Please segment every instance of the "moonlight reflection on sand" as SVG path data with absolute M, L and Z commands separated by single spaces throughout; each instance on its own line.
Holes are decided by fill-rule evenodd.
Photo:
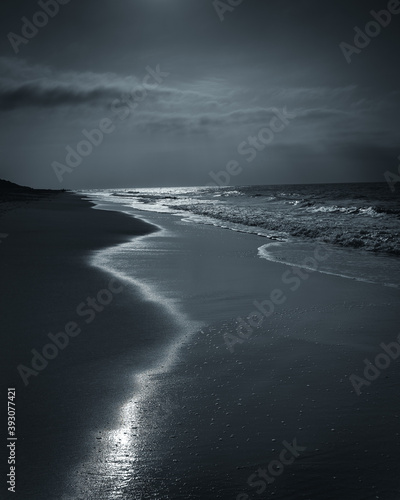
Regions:
M 76 489 L 86 499 L 89 494 L 97 500 L 114 500 L 131 497 L 132 491 L 141 496 L 142 487 L 146 486 L 142 479 L 146 477 L 145 469 L 151 459 L 151 443 L 157 439 L 157 430 L 172 413 L 178 409 L 173 403 L 164 401 L 164 397 L 158 389 L 158 378 L 163 379 L 177 359 L 179 350 L 202 325 L 189 319 L 179 310 L 177 302 L 173 297 L 164 297 L 162 288 L 156 287 L 151 281 L 145 282 L 133 278 L 139 255 L 156 251 L 151 239 L 153 235 L 160 237 L 169 235 L 168 231 L 162 230 L 156 233 L 150 234 L 148 238 L 136 238 L 127 243 L 94 253 L 91 260 L 91 265 L 111 274 L 129 291 L 129 287 L 139 290 L 146 301 L 154 302 L 162 306 L 175 322 L 177 335 L 156 358 L 152 358 L 151 362 L 154 366 L 140 373 L 132 373 L 132 384 L 135 388 L 131 397 L 119 410 L 113 429 L 103 431 L 95 436 L 97 445 L 89 460 L 80 467 Z

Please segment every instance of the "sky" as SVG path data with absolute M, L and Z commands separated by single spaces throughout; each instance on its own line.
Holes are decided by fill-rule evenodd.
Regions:
M 384 181 L 384 171 L 397 171 L 399 153 L 400 75 L 398 60 L 400 45 L 400 1 L 352 0 L 77 0 L 2 0 L 0 7 L 0 178 L 33 187 L 74 189 L 161 186 L 200 186 L 215 182 L 236 185 L 262 184 Z M 380 13 L 380 25 L 370 12 Z M 43 17 L 44 8 L 52 13 Z

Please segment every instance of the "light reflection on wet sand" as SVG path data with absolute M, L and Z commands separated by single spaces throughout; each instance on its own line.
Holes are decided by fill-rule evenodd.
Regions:
M 132 373 L 132 384 L 136 389 L 129 400 L 119 410 L 114 429 L 106 430 L 94 436 L 97 446 L 87 461 L 81 464 L 71 475 L 76 480 L 72 486 L 75 492 L 74 499 L 116 500 L 126 498 L 132 499 L 132 491 L 138 492 L 136 498 L 142 498 L 143 479 L 147 482 L 143 467 L 151 459 L 151 441 L 157 438 L 157 429 L 165 418 L 178 409 L 172 402 L 163 403 L 157 391 L 157 379 L 164 376 L 177 360 L 180 349 L 202 325 L 198 322 L 191 321 L 180 310 L 177 300 L 172 297 L 167 297 L 150 282 L 139 281 L 131 276 L 134 272 L 134 263 L 139 261 L 140 256 L 147 252 L 158 252 L 151 243 L 151 237 L 171 236 L 165 229 L 155 233 L 135 238 L 128 243 L 96 252 L 92 258 L 90 264 L 113 276 L 125 286 L 139 289 L 145 300 L 156 303 L 175 319 L 177 336 L 161 354 L 158 364 L 138 374 Z M 158 498 L 155 491 L 153 498 Z M 126 267 L 120 265 L 124 262 Z M 117 271 L 115 263 L 119 266 Z

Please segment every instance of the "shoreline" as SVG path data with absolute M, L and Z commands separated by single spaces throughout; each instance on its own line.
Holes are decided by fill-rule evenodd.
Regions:
M 289 477 L 270 491 L 287 499 L 292 486 L 304 488 L 295 498 L 309 498 L 310 494 L 305 485 L 311 481 L 316 466 L 322 477 L 313 490 L 314 496 L 329 483 L 332 495 L 325 498 L 351 498 L 352 480 L 345 465 L 351 462 L 346 442 L 371 433 L 368 423 L 381 405 L 391 404 L 395 378 L 385 373 L 359 401 L 349 378 L 352 373 L 362 374 L 363 358 L 379 349 L 379 341 L 391 342 L 398 317 L 392 306 L 398 296 L 397 290 L 316 272 L 301 282 L 300 293 L 287 291 L 286 301 L 267 321 L 253 328 L 254 334 L 245 336 L 231 354 L 224 342 L 224 334 L 237 332 L 239 315 L 246 317 L 254 310 L 253 299 L 264 301 L 280 284 L 288 266 L 256 258 L 259 238 L 210 226 L 197 226 L 167 214 L 147 213 L 146 220 L 165 229 L 164 237 L 156 233 L 139 249 L 130 249 L 132 259 L 142 265 L 132 270 L 139 279 L 156 280 L 161 293 L 169 293 L 194 320 L 207 321 L 208 326 L 198 333 L 181 349 L 179 361 L 168 376 L 168 381 L 155 380 L 157 398 L 173 409 L 157 430 L 156 438 L 147 432 L 153 452 L 150 457 L 137 457 L 135 475 L 146 485 L 146 477 L 157 478 L 172 498 L 185 498 L 189 491 L 193 498 L 254 498 L 255 491 L 245 482 L 267 459 L 274 460 L 275 447 L 268 453 L 268 436 L 274 441 L 288 441 L 296 435 L 301 444 L 308 442 L 307 451 L 295 465 Z M 367 440 L 371 443 L 378 439 L 383 443 L 381 448 L 394 453 L 392 435 L 396 425 L 395 415 L 389 414 L 386 430 L 379 430 Z M 160 491 L 160 487 L 127 484 L 124 495 L 143 493 L 151 498 Z M 146 429 L 149 413 L 157 402 L 142 403 L 142 411 L 137 407 L 134 414 L 142 414 L 141 426 Z M 365 457 L 360 464 L 360 473 L 366 483 L 371 483 L 365 472 L 371 468 L 374 457 Z M 227 405 L 229 417 L 213 414 L 210 399 L 218 406 Z M 325 472 L 338 461 L 344 465 L 334 471 L 342 480 L 341 485 Z M 172 478 L 168 486 L 162 479 L 166 474 L 174 478 L 185 477 L 186 487 L 181 489 Z M 380 467 L 381 484 L 394 484 L 389 473 Z M 177 435 L 176 417 L 184 429 L 192 429 L 191 435 Z M 263 386 L 273 395 L 275 403 L 262 400 Z M 364 424 L 358 425 L 358 415 L 352 411 L 357 404 L 363 412 Z M 248 432 L 246 423 L 249 417 L 253 420 L 254 432 Z M 186 388 L 195 386 L 197 395 L 194 400 Z M 278 382 L 275 372 L 286 382 L 283 389 Z M 334 397 L 330 403 L 325 401 L 326 390 Z M 241 401 L 240 408 L 232 408 L 232 400 Z M 249 471 L 239 480 L 237 470 Z M 205 478 L 199 486 L 197 479 L 199 473 Z M 341 413 L 338 420 L 334 417 L 339 405 Z M 269 423 L 267 430 L 262 423 L 266 416 Z M 198 450 L 188 455 L 186 450 L 191 447 Z M 155 459 L 161 471 L 151 465 Z M 294 414 L 289 418 L 285 405 Z M 171 436 L 174 446 L 168 451 Z M 386 318 L 383 325 L 378 312 Z M 303 408 L 302 400 L 307 402 L 308 408 Z M 211 432 L 213 423 L 218 434 Z M 130 213 L 140 217 L 136 209 Z M 230 485 L 223 480 L 230 476 Z M 317 433 L 311 431 L 311 422 Z M 182 415 L 181 408 L 189 413 Z M 130 212 L 126 206 L 121 211 Z
M 2 350 L 8 354 L 2 365 L 2 384 L 4 391 L 8 387 L 16 387 L 19 406 L 17 435 L 21 436 L 18 452 L 17 493 L 22 496 L 40 500 L 44 497 L 58 499 L 71 488 L 60 486 L 71 482 L 69 471 L 82 461 L 94 444 L 99 443 L 93 435 L 93 429 L 111 427 L 118 417 L 118 409 L 131 394 L 133 383 L 131 379 L 132 368 L 138 371 L 147 364 L 149 352 L 158 347 L 157 336 L 141 342 L 147 347 L 140 356 L 133 353 L 130 338 L 122 332 L 137 321 L 155 326 L 165 323 L 167 332 L 174 327 L 159 308 L 143 300 L 140 293 L 127 287 L 89 324 L 76 314 L 77 305 L 107 288 L 110 278 L 103 272 L 86 264 L 93 252 L 129 241 L 135 236 L 152 233 L 155 229 L 142 221 L 117 213 L 92 211 L 93 204 L 73 194 L 60 194 L 54 199 L 37 201 L 24 210 L 15 209 L 2 217 L 1 225 L 10 234 L 1 246 L 3 278 L 8 285 L 8 294 L 3 302 L 1 312 L 6 333 L 2 338 Z M 79 336 L 70 339 L 69 345 L 41 371 L 29 379 L 29 384 L 26 388 L 16 368 L 21 364 L 30 367 L 33 349 L 39 351 L 49 343 L 48 332 L 57 335 L 73 320 L 83 329 Z M 119 325 L 119 331 L 115 332 L 115 325 Z
M 114 190 L 92 190 L 85 193 L 99 203 L 122 205 L 126 204 L 141 214 L 170 213 L 185 221 L 225 228 L 234 231 L 261 236 L 267 238 L 259 246 L 260 252 L 271 260 L 299 266 L 304 258 L 308 257 L 316 242 L 333 249 L 333 255 L 320 270 L 337 275 L 395 286 L 400 285 L 400 273 L 397 268 L 399 242 L 398 223 L 398 201 L 379 184 L 374 190 L 360 185 L 356 195 L 344 184 L 340 190 L 324 186 L 325 200 L 321 199 L 321 193 L 317 194 L 309 184 L 296 189 L 292 186 L 282 186 L 280 190 L 265 186 L 260 186 L 212 189 L 208 187 L 196 188 L 140 188 L 134 191 L 126 189 Z

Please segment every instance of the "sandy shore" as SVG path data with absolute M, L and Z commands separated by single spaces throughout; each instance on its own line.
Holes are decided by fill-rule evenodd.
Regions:
M 316 273 L 288 275 L 289 267 L 257 258 L 257 248 L 265 242 L 260 237 L 185 222 L 165 214 L 144 214 L 146 219 L 164 229 L 160 231 L 127 215 L 89 209 L 89 204 L 72 195 L 60 195 L 55 200 L 39 202 L 27 210 L 11 212 L 1 219 L 1 231 L 10 235 L 0 247 L 7 291 L 1 312 L 6 334 L 2 339 L 2 352 L 10 353 L 2 364 L 3 388 L 16 385 L 18 404 L 18 498 L 44 499 L 190 498 L 246 500 L 252 498 L 311 499 L 397 499 L 399 494 L 397 455 L 399 403 L 397 392 L 400 368 L 395 360 L 357 395 L 349 375 L 363 376 L 365 357 L 373 361 L 382 351 L 380 344 L 397 340 L 399 290 Z M 32 348 L 40 350 L 48 341 L 48 333 L 62 331 L 69 322 L 76 322 L 82 330 L 26 387 L 16 367 L 30 364 Z M 77 306 L 109 287 L 112 278 L 113 300 L 87 324 L 92 315 L 77 316 Z M 248 324 L 256 302 L 274 310 L 270 315 L 253 318 L 253 326 L 237 330 L 239 316 Z M 288 460 L 281 471 L 276 460 Z M 290 456 L 295 439 L 299 450 Z M 108 293 L 99 296 L 107 302 Z
M 111 277 L 87 265 L 87 261 L 92 250 L 117 244 L 155 229 L 142 222 L 121 214 L 93 211 L 90 203 L 70 194 L 63 194 L 51 200 L 33 202 L 27 209 L 16 209 L 1 218 L 1 231 L 9 234 L 0 247 L 2 273 L 5 290 L 1 304 L 2 329 L 1 348 L 2 394 L 6 395 L 6 387 L 17 387 L 17 495 L 9 498 L 60 499 L 64 488 L 72 479 L 69 475 L 72 467 L 82 461 L 97 442 L 91 433 L 112 424 L 118 408 L 132 389 L 131 372 L 145 360 L 128 353 L 133 344 L 128 335 L 136 321 L 158 330 L 162 324 L 168 328 L 168 318 L 149 304 L 140 304 L 139 293 L 135 303 L 134 291 L 115 294 L 113 302 L 98 313 L 90 324 L 85 323 L 91 316 L 78 316 L 77 307 L 89 297 L 96 297 L 98 292 L 108 288 Z M 28 376 L 26 386 L 17 368 L 21 364 L 31 369 L 32 348 L 40 352 L 50 341 L 48 334 L 62 332 L 70 321 L 77 323 L 82 330 L 43 370 Z M 155 338 L 147 340 L 149 345 L 156 342 Z

